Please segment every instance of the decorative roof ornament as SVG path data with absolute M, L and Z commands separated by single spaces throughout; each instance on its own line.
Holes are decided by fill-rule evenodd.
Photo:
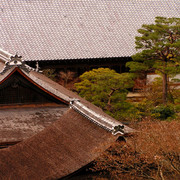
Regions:
M 123 135 L 124 133 L 124 125 L 116 125 L 118 126 L 114 126 L 112 134 L 114 135 L 118 134 L 118 133 Z
M 13 67 L 19 67 L 25 71 L 25 72 L 29 73 L 31 70 L 36 71 L 35 69 L 27 65 L 23 59 L 22 61 L 22 56 L 20 56 L 16 53 L 17 54 L 13 56 L 12 54 L 5 62 L 4 60 L 4 63 L 5 65 L 3 69 L 0 73 L 1 75 L 5 73 L 7 71 Z
M 17 54 L 17 52 L 15 56 L 11 56 L 11 60 L 7 63 L 8 65 L 13 66 L 15 65 L 18 66 L 23 64 L 22 56 L 18 56 Z

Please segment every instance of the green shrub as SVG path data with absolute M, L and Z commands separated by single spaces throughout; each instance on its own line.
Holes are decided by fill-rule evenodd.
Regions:
M 175 111 L 173 107 L 171 106 L 166 105 L 163 105 L 155 107 L 152 111 L 152 116 L 153 116 L 158 119 L 162 120 L 166 120 L 170 118 L 174 118 L 175 116 Z

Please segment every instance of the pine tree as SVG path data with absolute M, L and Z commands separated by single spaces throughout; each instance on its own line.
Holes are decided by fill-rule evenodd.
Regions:
M 142 35 L 135 37 L 136 49 L 141 51 L 132 56 L 133 61 L 127 63 L 127 67 L 129 67 L 131 72 L 146 72 L 152 71 L 162 75 L 163 81 L 163 103 L 165 104 L 167 103 L 168 81 L 169 76 L 174 75 L 180 73 L 180 18 L 172 18 L 160 17 L 156 17 L 154 24 L 147 25 L 147 24 L 142 25 L 142 28 L 137 31 Z

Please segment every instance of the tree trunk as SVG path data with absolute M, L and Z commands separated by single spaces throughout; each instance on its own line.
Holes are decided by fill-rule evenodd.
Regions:
M 168 77 L 166 73 L 164 74 L 163 75 L 163 104 L 166 105 L 167 103 L 167 99 L 168 85 Z
M 107 108 L 105 108 L 109 111 L 110 111 L 111 105 L 111 97 L 116 90 L 119 90 L 117 89 L 111 88 L 111 91 L 108 95 L 108 99 Z

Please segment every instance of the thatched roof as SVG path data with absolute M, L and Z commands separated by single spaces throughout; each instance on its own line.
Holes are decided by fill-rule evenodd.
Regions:
M 103 151 L 109 147 L 111 143 L 117 139 L 117 136 L 114 136 L 109 132 L 100 127 L 88 120 L 84 117 L 75 111 L 71 109 L 66 112 L 64 116 L 47 128 L 41 132 L 26 140 L 16 145 L 0 151 L 0 175 L 1 179 L 42 179 L 56 179 L 61 178 L 70 174 L 86 165 L 92 161 Z
M 0 35 L 1 39 L 0 43 L 0 47 L 14 54 L 17 52 L 23 56 L 24 60 L 28 61 L 35 60 L 57 60 L 91 58 L 114 57 L 121 57 L 130 56 L 135 53 L 135 36 L 138 35 L 137 29 L 141 28 L 142 24 L 150 24 L 154 22 L 156 16 L 175 17 L 180 17 L 180 7 L 179 0 L 67 0 L 7 0 L 1 0 L 0 9 L 0 18 L 1 22 L 0 27 L 1 28 Z

